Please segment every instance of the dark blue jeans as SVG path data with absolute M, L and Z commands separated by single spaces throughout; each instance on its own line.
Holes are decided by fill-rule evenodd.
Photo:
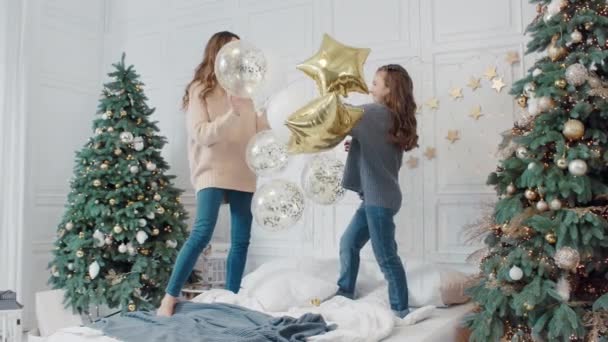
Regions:
M 226 289 L 235 293 L 239 291 L 242 277 L 246 262 L 248 248 L 250 241 L 252 219 L 251 204 L 253 193 L 215 188 L 206 188 L 196 193 L 196 217 L 191 233 L 179 253 L 167 287 L 166 292 L 174 297 L 178 297 L 200 254 L 209 243 L 212 237 L 215 228 L 220 207 L 225 196 L 230 204 L 231 222 L 231 245 L 227 260 Z
M 395 227 L 394 220 L 395 210 L 379 207 L 362 205 L 355 214 L 351 222 L 340 240 L 340 259 L 341 269 L 338 283 L 339 289 L 338 294 L 349 298 L 354 298 L 355 287 L 360 263 L 360 251 L 369 240 L 371 240 L 373 252 L 382 272 L 388 284 L 389 299 L 391 308 L 397 316 L 404 317 L 409 313 L 408 302 L 408 293 L 406 276 L 403 264 L 397 252 L 397 244 L 395 240 Z

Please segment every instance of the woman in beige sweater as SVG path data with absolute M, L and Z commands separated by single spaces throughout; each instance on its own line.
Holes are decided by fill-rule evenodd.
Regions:
M 250 238 L 252 215 L 250 210 L 253 193 L 256 188 L 256 177 L 247 166 L 245 159 L 246 147 L 250 139 L 258 132 L 270 128 L 265 115 L 258 115 L 255 111 L 251 100 L 232 97 L 218 84 L 214 70 L 215 58 L 220 49 L 230 41 L 240 39 L 235 33 L 224 31 L 213 35 L 207 44 L 202 62 L 196 69 L 194 78 L 186 88 L 183 103 L 187 118 L 186 122 L 188 137 L 188 152 L 192 184 L 196 191 L 196 218 L 190 235 L 179 254 L 163 299 L 158 310 L 158 315 L 171 316 L 178 297 L 200 254 L 210 241 L 216 224 L 220 206 L 225 200 L 230 204 L 231 222 L 231 246 L 227 261 L 226 288 L 236 293 L 239 289 L 245 265 Z

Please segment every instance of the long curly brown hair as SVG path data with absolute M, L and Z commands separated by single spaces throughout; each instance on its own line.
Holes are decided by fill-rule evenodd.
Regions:
M 389 140 L 394 144 L 404 151 L 408 151 L 418 147 L 417 122 L 415 115 L 417 106 L 414 99 L 413 90 L 413 83 L 407 71 L 401 66 L 397 64 L 389 64 L 379 68 L 376 72 L 383 72 L 385 85 L 389 90 L 383 101 L 385 105 L 389 108 L 392 114 L 393 124 L 389 131 Z
M 228 31 L 222 31 L 214 34 L 209 40 L 205 48 L 202 62 L 196 67 L 193 79 L 188 84 L 185 89 L 185 94 L 182 99 L 182 109 L 187 109 L 190 100 L 189 95 L 190 87 L 195 83 L 200 82 L 203 86 L 203 88 L 199 95 L 200 100 L 202 101 L 208 92 L 215 88 L 218 82 L 215 74 L 214 67 L 217 54 L 222 47 L 234 39 L 241 39 L 238 35 Z

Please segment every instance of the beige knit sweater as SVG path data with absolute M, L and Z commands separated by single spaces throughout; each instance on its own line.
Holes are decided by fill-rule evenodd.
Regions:
M 238 113 L 232 111 L 227 97 L 221 88 L 212 90 L 206 97 L 204 102 L 200 100 L 199 95 L 202 88 L 201 83 L 192 85 L 189 92 L 189 104 L 186 112 L 188 139 L 188 152 L 192 183 L 196 191 L 211 187 L 249 192 L 254 192 L 256 188 L 256 176 L 248 167 L 245 159 L 246 147 L 251 138 L 258 132 L 270 128 L 265 114 L 257 116 L 252 104 L 249 111 Z

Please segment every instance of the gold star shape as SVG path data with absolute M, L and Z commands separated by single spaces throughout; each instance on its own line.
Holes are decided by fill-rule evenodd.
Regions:
M 411 156 L 410 156 L 406 162 L 406 163 L 410 169 L 413 169 L 417 167 L 418 165 L 419 159 L 415 157 Z
M 505 87 L 505 83 L 503 82 L 502 78 L 497 78 L 492 80 L 492 88 L 496 90 L 497 93 L 500 93 L 503 87 Z
M 436 98 L 432 98 L 428 100 L 427 100 L 426 104 L 430 109 L 437 110 L 439 107 L 439 100 Z
M 469 116 L 476 120 L 477 120 L 483 115 L 481 112 L 481 107 L 482 106 L 478 105 L 471 109 Z
M 447 135 L 446 138 L 448 140 L 453 144 L 457 141 L 460 140 L 460 134 L 458 130 L 449 130 Z
M 435 158 L 436 156 L 436 149 L 432 147 L 427 147 L 424 153 L 425 157 L 429 160 L 431 160 Z
M 284 123 L 291 132 L 291 136 L 288 145 L 288 151 L 293 154 L 318 152 L 330 149 L 338 145 L 353 128 L 361 118 L 363 114 L 363 110 L 359 108 L 347 106 L 342 103 L 340 96 L 335 92 L 326 95 L 313 100 L 289 116 Z
M 498 76 L 496 67 L 488 67 L 485 72 L 484 75 L 488 80 L 491 80 Z
M 469 87 L 474 91 L 479 88 L 481 87 L 480 79 L 472 76 L 467 84 L 468 88 Z
M 297 69 L 301 70 L 315 81 L 322 96 L 332 92 L 336 92 L 345 97 L 350 92 L 358 92 L 366 94 L 369 92 L 364 78 L 363 66 L 371 50 L 368 48 L 357 48 L 345 45 L 337 41 L 328 35 L 324 33 L 322 43 L 317 53 L 305 61 L 297 65 Z
M 505 59 L 508 63 L 512 65 L 517 63 L 520 61 L 520 57 L 518 52 L 516 51 L 509 51 L 508 53 L 507 51 L 506 59 Z
M 451 89 L 449 93 L 453 100 L 457 100 L 459 98 L 463 98 L 462 90 L 463 89 L 459 87 L 455 87 Z

